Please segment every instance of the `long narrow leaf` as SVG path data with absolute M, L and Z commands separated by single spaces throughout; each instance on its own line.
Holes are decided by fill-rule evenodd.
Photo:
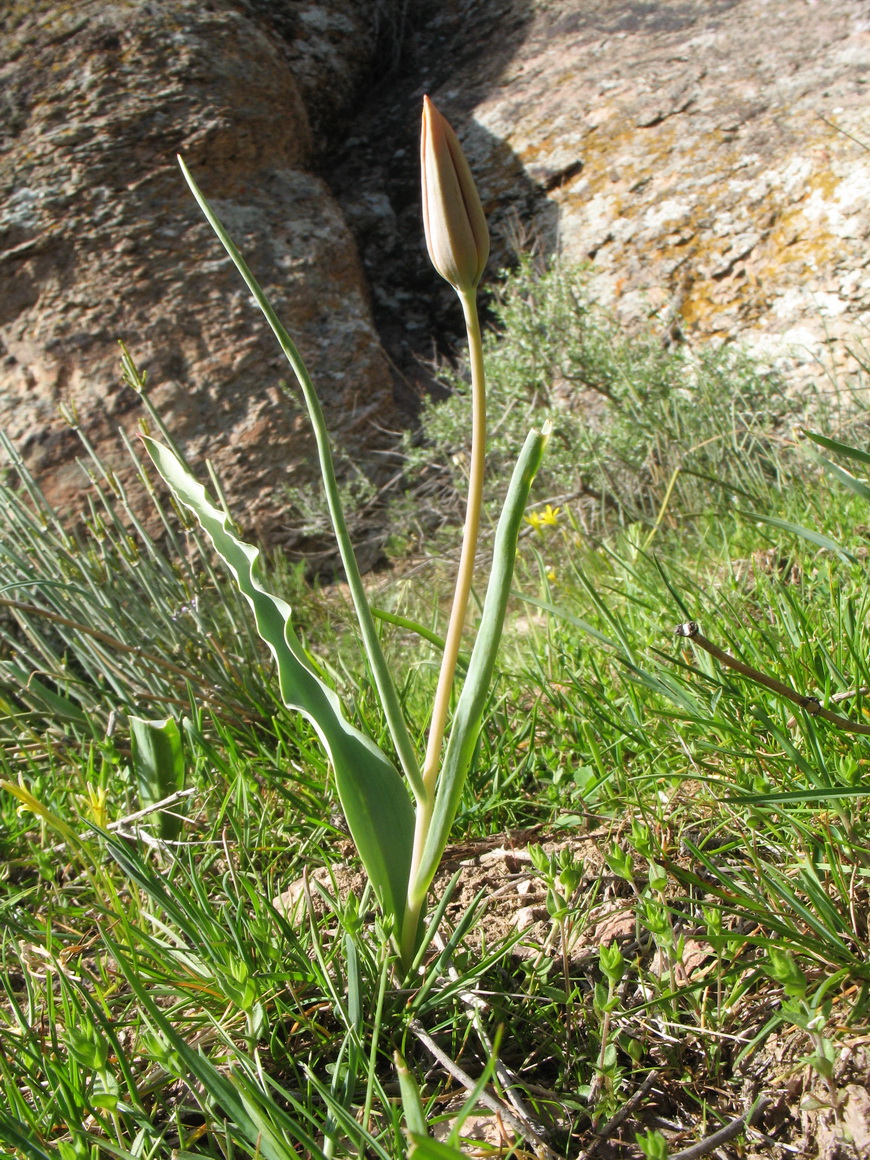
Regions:
M 746 804 L 783 804 L 835 799 L 870 796 L 870 787 L 823 787 L 798 791 L 778 793 L 760 794 L 736 794 L 720 799 L 726 802 L 738 802 Z
M 824 467 L 826 471 L 851 491 L 866 501 L 870 501 L 870 486 L 846 470 L 824 456 L 818 455 L 817 457 Z
M 227 516 L 212 503 L 205 489 L 171 450 L 149 438 L 143 438 L 150 456 L 180 504 L 192 511 L 232 574 L 254 613 L 258 631 L 276 659 L 281 695 L 286 705 L 301 712 L 314 726 L 332 761 L 340 801 L 355 844 L 384 910 L 401 921 L 410 871 L 414 816 L 407 789 L 396 769 L 374 742 L 346 720 L 338 697 L 312 669 L 291 623 L 291 606 L 265 589 L 260 581 L 259 550 L 234 536 Z
M 870 465 L 870 453 L 860 449 L 811 431 L 802 428 L 802 434 L 814 443 L 836 453 L 865 464 Z
M 426 1136 L 426 1120 L 419 1088 L 399 1051 L 395 1050 L 393 1058 L 398 1077 L 405 1121 L 408 1131 L 422 1136 Z
M 416 755 L 404 718 L 402 709 L 389 668 L 383 654 L 342 509 L 325 419 L 316 391 L 299 352 L 240 253 L 195 182 L 183 160 L 178 158 L 182 172 L 203 213 L 238 270 L 275 335 L 301 388 L 314 434 L 327 504 L 358 621 L 365 650 L 394 745 L 405 773 L 418 800 L 426 797 Z
M 513 595 L 525 602 L 541 609 L 557 619 L 579 628 L 599 642 L 615 649 L 619 649 L 620 645 L 614 640 L 598 630 L 586 621 L 547 601 L 515 591 Z
M 836 553 L 840 558 L 852 563 L 857 563 L 855 556 L 832 539 L 812 529 L 788 521 L 754 512 L 746 511 L 741 511 L 738 513 L 749 519 L 760 522 L 801 537 L 818 546 Z
M 56 1160 L 59 1154 L 55 1151 L 48 1152 L 36 1141 L 26 1136 L 19 1130 L 24 1126 L 16 1123 L 0 1111 L 0 1141 L 17 1150 L 29 1160 Z
M 443 653 L 445 646 L 445 639 L 437 633 L 418 622 L 408 618 L 373 606 L 371 610 L 375 618 L 412 632 L 433 645 L 438 651 Z M 457 659 L 457 665 L 463 672 L 467 670 L 468 664 L 468 659 L 467 655 L 460 654 Z

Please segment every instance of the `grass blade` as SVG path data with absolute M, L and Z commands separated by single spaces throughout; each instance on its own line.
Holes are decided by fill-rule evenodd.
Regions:
M 818 546 L 836 553 L 840 558 L 852 563 L 857 563 L 856 557 L 828 536 L 792 522 L 754 512 L 741 511 L 740 514 L 751 520 L 763 523 L 798 536 Z
M 828 450 L 864 464 L 870 465 L 870 453 L 826 436 L 801 428 L 802 434 L 814 443 Z

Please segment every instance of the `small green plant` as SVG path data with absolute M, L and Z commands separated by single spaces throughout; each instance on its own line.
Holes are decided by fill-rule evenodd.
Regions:
M 530 845 L 529 852 L 532 862 L 539 875 L 543 878 L 547 888 L 546 906 L 550 917 L 561 924 L 569 913 L 571 900 L 582 881 L 584 873 L 584 863 L 576 859 L 573 851 L 566 847 L 550 856 L 539 845 Z
M 330 757 L 340 800 L 351 834 L 387 919 L 394 923 L 393 936 L 402 970 L 410 970 L 425 944 L 423 906 L 448 839 L 479 734 L 508 601 L 518 536 L 529 491 L 547 442 L 548 432 L 533 430 L 526 439 L 510 481 L 496 535 L 494 556 L 479 629 L 448 735 L 447 722 L 472 579 L 483 500 L 486 427 L 486 406 L 482 343 L 475 296 L 489 253 L 488 230 L 472 176 L 453 130 L 427 97 L 424 102 L 421 156 L 424 224 L 432 264 L 458 293 L 466 324 L 472 368 L 472 449 L 463 543 L 424 759 L 420 764 L 380 642 L 344 517 L 323 413 L 312 382 L 297 350 L 254 277 L 182 161 L 182 170 L 201 208 L 241 274 L 273 330 L 299 382 L 314 430 L 326 499 L 353 601 L 368 665 L 405 781 L 387 754 L 350 721 L 335 692 L 294 631 L 290 607 L 261 584 L 258 550 L 238 539 L 230 520 L 208 495 L 173 448 L 144 436 L 149 454 L 178 502 L 195 514 L 253 610 L 258 631 L 275 656 L 283 701 L 311 721 Z
M 595 1093 L 596 1103 L 594 1114 L 596 1121 L 615 1110 L 614 1104 L 620 1073 L 616 1037 L 612 1035 L 611 1026 L 613 1014 L 619 1004 L 618 989 L 626 969 L 626 963 L 618 945 L 607 946 L 601 945 L 599 949 L 599 966 L 603 979 L 595 983 L 592 998 L 593 1008 L 600 1021 L 600 1041 L 596 1069 L 596 1082 L 590 1086 L 590 1095 Z
M 806 1031 L 814 1050 L 802 1061 L 814 1069 L 825 1085 L 831 1107 L 838 1111 L 840 1101 L 834 1077 L 834 1066 L 836 1059 L 836 1046 L 823 1032 L 831 1017 L 832 1003 L 827 993 L 840 981 L 836 975 L 827 979 L 812 993 L 806 977 L 790 953 L 772 946 L 768 949 L 763 968 L 766 974 L 780 986 L 785 996 L 780 1007 L 781 1021 Z
M 133 764 L 141 805 L 145 807 L 156 807 L 163 803 L 168 806 L 157 811 L 157 821 L 160 839 L 172 840 L 177 838 L 181 828 L 181 819 L 176 802 L 171 810 L 166 801 L 184 788 L 184 759 L 181 735 L 177 722 L 172 718 L 149 720 L 131 716 L 130 721 Z
M 530 425 L 549 419 L 554 432 L 537 486 L 550 501 L 532 526 L 550 529 L 560 506 L 564 525 L 572 518 L 586 535 L 637 523 L 645 543 L 670 527 L 683 527 L 706 511 L 752 506 L 759 511 L 782 479 L 786 464 L 780 453 L 795 423 L 804 421 L 818 399 L 813 388 L 789 388 L 775 372 L 766 371 L 730 344 L 695 348 L 665 345 L 653 330 L 631 336 L 592 299 L 587 268 L 556 259 L 546 263 L 527 254 L 519 257 L 516 269 L 493 291 L 489 309 L 494 323 L 484 342 L 490 410 L 498 414 L 488 448 L 491 500 L 500 500 L 515 447 Z M 426 534 L 452 516 L 464 486 L 468 455 L 471 400 L 467 386 L 468 366 L 438 368 L 449 396 L 424 404 L 419 428 L 405 438 L 409 492 L 395 503 Z
M 649 1129 L 646 1133 L 636 1134 L 636 1141 L 644 1157 L 648 1160 L 667 1160 L 669 1153 L 666 1139 L 661 1132 L 656 1129 Z

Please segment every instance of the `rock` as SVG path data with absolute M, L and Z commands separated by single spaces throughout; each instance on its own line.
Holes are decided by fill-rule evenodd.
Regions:
M 526 109 L 506 136 L 520 158 L 533 149 L 538 164 L 564 107 L 574 110 L 570 127 L 585 165 L 580 176 L 550 194 L 559 209 L 559 247 L 570 259 L 593 259 L 598 296 L 625 318 L 668 315 L 687 338 L 739 339 L 765 358 L 791 358 L 792 370 L 833 346 L 843 367 L 849 364 L 843 347 L 865 324 L 870 306 L 870 279 L 861 277 L 870 225 L 870 157 L 848 134 L 860 135 L 867 118 L 866 58 L 870 43 L 866 6 L 855 3 L 764 5 L 729 2 L 650 5 L 646 21 L 628 11 L 634 6 L 607 4 L 597 19 L 578 23 L 555 42 L 543 22 L 522 51 L 532 82 L 508 81 L 510 96 L 494 94 L 474 112 L 485 126 L 504 126 L 503 107 Z
M 537 923 L 548 919 L 548 914 L 546 906 L 537 905 L 535 906 L 526 906 L 517 909 L 513 917 L 513 924 L 518 931 L 527 931 Z
M 306 907 L 306 880 L 304 877 L 295 880 L 280 894 L 272 898 L 272 905 L 282 916 L 295 925 L 301 921 L 305 913 Z M 316 883 L 325 888 L 330 886 L 330 869 L 326 867 L 317 867 L 308 877 L 308 891 L 313 900 L 317 899 L 318 909 L 322 911 L 322 900 L 314 885 Z
M 858 1154 L 870 1154 L 870 1094 L 865 1087 L 860 1087 L 855 1084 L 848 1084 L 842 1094 L 844 1098 L 843 1115 L 843 1125 L 847 1131 L 849 1141 Z
M 83 498 L 78 443 L 57 411 L 67 407 L 102 457 L 122 468 L 115 428 L 136 429 L 139 401 L 119 380 L 116 340 L 123 337 L 148 373 L 155 401 L 195 464 L 212 457 L 249 535 L 310 551 L 310 526 L 288 506 L 287 488 L 316 480 L 307 420 L 278 390 L 289 369 L 180 179 L 173 155 L 180 150 L 248 257 L 306 358 L 319 387 L 346 478 L 359 466 L 378 482 L 387 478 L 383 453 L 403 406 L 432 380 L 418 359 L 462 339 L 456 298 L 428 264 L 420 223 L 417 139 L 421 96 L 427 90 L 456 126 L 478 179 L 493 231 L 492 271 L 509 262 L 518 242 L 592 264 L 597 297 L 631 325 L 654 319 L 673 341 L 741 341 L 797 379 L 818 374 L 817 356 L 843 371 L 870 315 L 870 157 L 865 139 L 870 22 L 864 1 L 732 0 L 443 0 L 413 9 L 405 0 L 94 0 L 8 0 L 0 15 L 0 422 L 18 442 L 53 502 L 68 512 Z
M 516 0 L 501 4 L 496 26 L 489 6 L 468 0 L 438 10 L 419 37 L 428 48 L 407 83 L 408 101 L 426 89 L 455 125 L 466 149 L 494 228 L 492 269 L 509 260 L 514 236 L 537 242 L 539 250 L 593 263 L 593 288 L 600 301 L 631 325 L 654 319 L 676 339 L 740 341 L 796 379 L 820 375 L 816 357 L 846 372 L 857 366 L 847 351 L 870 320 L 867 244 L 870 231 L 870 169 L 867 64 L 870 54 L 870 17 L 862 0 L 792 0 L 759 4 L 746 0 L 664 0 L 644 4 L 615 0 Z M 363 184 L 369 197 L 386 190 L 398 225 L 391 252 L 417 254 L 416 221 L 404 227 L 401 196 L 380 158 L 410 149 L 416 125 L 398 125 L 394 84 L 388 108 L 373 98 L 363 115 L 380 147 L 361 181 L 359 149 L 330 176 L 346 206 Z M 417 261 L 407 261 L 403 286 L 390 268 L 390 304 L 381 297 L 377 271 L 389 255 L 365 253 L 382 335 L 392 333 L 389 312 L 397 301 L 423 335 L 438 329 L 460 335 L 452 304 Z M 355 139 L 367 133 L 362 119 L 350 129 Z
M 135 430 L 141 414 L 138 397 L 120 382 L 117 340 L 122 337 L 148 374 L 154 402 L 195 464 L 212 457 L 246 528 L 268 543 L 302 541 L 297 518 L 287 511 L 287 487 L 314 479 L 307 421 L 278 391 L 291 376 L 277 344 L 194 203 L 174 160 L 180 151 L 242 250 L 310 365 L 340 452 L 372 472 L 383 428 L 395 422 L 390 371 L 372 323 L 368 294 L 352 236 L 327 186 L 314 171 L 313 125 L 322 133 L 339 119 L 370 65 L 376 41 L 368 0 L 280 3 L 263 0 L 169 0 L 160 4 L 94 0 L 89 5 L 23 0 L 7 6 L 0 20 L 0 84 L 6 111 L 0 170 L 0 423 L 19 445 L 50 500 L 66 513 L 81 504 L 84 476 L 73 464 L 81 449 L 57 411 L 63 405 L 105 461 L 131 474 L 114 429 Z

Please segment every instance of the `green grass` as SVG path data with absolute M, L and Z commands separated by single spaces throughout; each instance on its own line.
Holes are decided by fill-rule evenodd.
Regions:
M 541 504 L 571 502 L 573 515 L 586 533 L 594 536 L 615 525 L 639 522 L 651 528 L 692 524 L 713 506 L 765 502 L 771 490 L 787 483 L 791 468 L 780 452 L 792 437 L 792 427 L 809 413 L 839 411 L 845 401 L 829 392 L 822 398 L 814 387 L 788 389 L 779 376 L 730 346 L 695 348 L 667 346 L 656 332 L 630 338 L 590 300 L 585 270 L 557 264 L 541 270 L 531 258 L 523 258 L 517 271 L 492 295 L 491 310 L 496 326 L 486 342 L 488 404 L 491 416 L 488 443 L 489 496 L 495 511 L 517 451 L 529 427 L 546 416 L 553 423 L 553 436 L 535 486 Z M 424 406 L 420 428 L 405 439 L 409 499 L 400 510 L 425 543 L 446 518 L 460 509 L 470 440 L 470 399 L 466 390 L 467 371 L 463 366 L 441 368 L 449 398 Z
M 454 830 L 460 861 L 504 843 L 514 861 L 462 868 L 433 956 L 416 988 L 397 988 L 389 969 L 387 936 L 356 867 L 317 738 L 276 700 L 269 665 L 234 589 L 178 514 L 156 505 L 162 532 L 147 533 L 119 482 L 89 456 L 91 514 L 75 530 L 61 524 L 18 459 L 0 493 L 2 580 L 0 766 L 0 928 L 0 1144 L 10 1157 L 404 1157 L 407 1128 L 450 1126 L 468 1096 L 456 1069 L 476 1082 L 498 1061 L 490 1093 L 503 1102 L 509 1085 L 557 1156 L 583 1156 L 602 1132 L 617 1156 L 654 1155 L 659 1132 L 679 1150 L 745 1112 L 756 1095 L 782 1093 L 791 1070 L 805 1077 L 777 1121 L 762 1121 L 771 1154 L 798 1139 L 801 1095 L 838 1107 L 849 1073 L 837 1062 L 842 1045 L 866 1036 L 870 995 L 868 737 L 841 732 L 716 661 L 673 630 L 687 619 L 743 663 L 821 700 L 870 685 L 866 499 L 828 472 L 793 435 L 799 421 L 861 445 L 868 411 L 859 383 L 834 402 L 788 395 L 775 378 L 729 352 L 668 352 L 653 338 L 629 341 L 587 303 L 580 274 L 523 267 L 503 292 L 490 354 L 495 431 L 490 472 L 494 494 L 521 432 L 552 412 L 558 432 L 535 502 L 559 506 L 558 517 L 521 537 L 516 593 L 484 732 Z M 140 817 L 127 718 L 132 714 L 181 722 L 187 785 L 180 842 L 163 844 Z M 308 589 L 276 564 L 274 582 L 299 608 L 311 647 L 375 740 L 388 744 L 338 592 Z M 428 409 L 407 470 L 441 505 L 461 483 L 463 396 Z M 401 696 L 415 737 L 424 733 L 438 647 L 385 622 L 384 645 L 402 668 Z M 374 595 L 385 608 L 443 631 L 437 590 L 446 566 L 434 555 L 417 571 L 403 560 Z M 591 426 L 559 401 L 559 382 L 584 383 L 604 400 Z M 867 722 L 868 692 L 860 690 L 836 706 L 846 717 Z M 420 1108 L 399 1084 L 397 1050 L 420 1089 Z M 414 542 L 415 528 L 395 505 L 396 541 Z M 520 932 L 510 917 L 534 898 L 536 921 Z M 508 864 L 528 894 L 504 891 Z M 644 1094 L 621 1125 L 613 1119 L 638 1090 Z M 272 905 L 294 883 L 294 906 Z M 608 943 L 607 922 L 620 922 L 619 942 Z

